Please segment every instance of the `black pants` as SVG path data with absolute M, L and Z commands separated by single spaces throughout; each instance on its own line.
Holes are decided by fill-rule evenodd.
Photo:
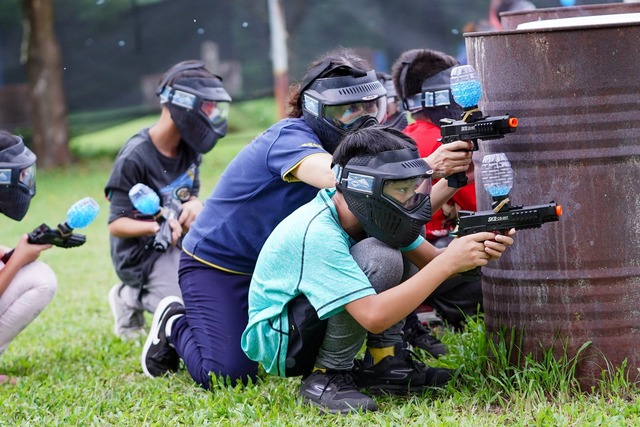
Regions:
M 317 355 L 324 338 L 328 321 L 319 319 L 316 311 L 305 296 L 301 294 L 289 302 L 287 307 L 289 324 L 289 334 L 285 373 L 286 377 L 297 376 L 301 375 L 305 376 L 312 372 Z

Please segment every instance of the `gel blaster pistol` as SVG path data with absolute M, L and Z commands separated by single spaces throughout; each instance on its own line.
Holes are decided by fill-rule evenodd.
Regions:
M 170 224 L 171 219 L 177 219 L 181 213 L 181 202 L 176 199 L 169 193 L 163 196 L 163 206 L 160 205 L 160 196 L 152 189 L 148 186 L 142 183 L 137 183 L 129 190 L 129 197 L 134 207 L 141 213 L 145 215 L 149 215 L 160 222 L 160 228 L 154 239 L 153 248 L 158 252 L 165 252 L 172 243 L 172 232 Z
M 67 212 L 67 217 L 65 222 L 58 225 L 57 228 L 53 228 L 44 223 L 37 227 L 30 233 L 28 233 L 28 242 L 32 244 L 51 244 L 58 247 L 67 248 L 77 247 L 83 245 L 86 241 L 86 236 L 82 234 L 74 233 L 74 229 L 87 227 L 95 219 L 99 211 L 99 205 L 92 197 L 85 197 L 72 205 Z M 13 253 L 13 250 L 6 252 L 1 260 L 6 264 Z
M 513 174 L 510 163 L 504 153 L 488 154 L 483 159 L 481 172 L 485 189 L 492 197 L 492 209 L 484 211 L 459 211 L 458 227 L 455 235 L 462 236 L 485 231 L 496 232 L 505 232 L 512 228 L 523 229 L 537 228 L 548 222 L 558 221 L 562 213 L 562 206 L 552 202 L 548 204 L 528 206 L 511 205 L 509 195 L 513 182 Z
M 473 152 L 478 150 L 478 139 L 485 140 L 503 138 L 505 134 L 515 132 L 518 125 L 518 119 L 508 114 L 490 117 L 484 116 L 477 106 L 482 93 L 481 85 L 475 69 L 471 65 L 455 66 L 451 71 L 451 93 L 454 99 L 463 109 L 461 120 L 455 120 L 446 118 L 440 120 L 441 137 L 439 141 L 443 143 L 449 143 L 461 140 L 469 140 L 473 142 Z M 460 188 L 468 184 L 466 174 L 461 172 L 447 177 L 448 186 L 454 188 Z
M 544 205 L 526 206 L 513 206 L 507 201 L 498 211 L 490 210 L 474 212 L 470 211 L 459 211 L 459 218 L 457 235 L 462 236 L 485 231 L 500 232 L 506 231 L 512 228 L 517 230 L 541 227 L 545 222 L 559 221 L 559 218 L 562 214 L 562 206 L 553 202 Z

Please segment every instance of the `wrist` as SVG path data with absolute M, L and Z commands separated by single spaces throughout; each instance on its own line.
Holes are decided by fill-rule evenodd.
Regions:
M 158 233 L 160 229 L 160 225 L 155 221 L 151 221 L 153 222 L 150 222 L 150 230 L 149 234 L 152 235 L 154 235 Z

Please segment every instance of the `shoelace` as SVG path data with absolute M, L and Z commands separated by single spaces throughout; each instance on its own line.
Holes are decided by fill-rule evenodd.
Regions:
M 411 367 L 415 371 L 419 371 L 417 372 L 423 371 L 427 368 L 425 363 L 421 362 L 417 354 L 412 351 L 408 349 L 403 349 L 400 355 L 398 355 L 401 360 L 405 360 Z
M 327 384 L 324 389 L 322 394 L 326 391 L 330 384 L 334 383 L 339 390 L 345 387 L 354 386 L 354 382 L 353 377 L 349 372 L 335 372 L 328 375 L 328 380 Z

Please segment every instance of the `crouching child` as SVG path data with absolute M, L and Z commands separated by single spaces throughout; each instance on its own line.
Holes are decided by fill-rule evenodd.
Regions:
M 259 362 L 269 374 L 286 377 L 303 376 L 299 393 L 303 400 L 327 412 L 374 411 L 378 407 L 372 398 L 362 393 L 361 389 L 394 393 L 418 392 L 430 387 L 443 385 L 452 377 L 449 370 L 426 366 L 401 344 L 403 320 L 449 276 L 485 265 L 492 259 L 497 259 L 513 241 L 511 236 L 479 233 L 456 239 L 446 248 L 437 249 L 422 238 L 420 232 L 431 215 L 429 192 L 431 169 L 419 155 L 410 137 L 392 129 L 375 126 L 356 131 L 346 136 L 333 155 L 336 188 L 320 190 L 315 199 L 295 211 L 277 226 L 266 242 L 259 256 L 249 290 L 249 321 L 242 337 L 242 348 L 249 358 Z M 354 361 L 368 334 L 367 349 L 363 360 Z M 405 270 L 411 263 L 420 269 L 408 278 Z

